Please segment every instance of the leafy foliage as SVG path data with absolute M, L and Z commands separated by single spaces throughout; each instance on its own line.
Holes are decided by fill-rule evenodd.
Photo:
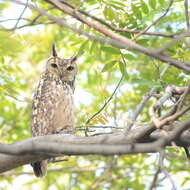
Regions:
M 122 75 L 124 75 L 125 79 L 113 99 L 100 115 L 93 119 L 90 124 L 93 125 L 98 125 L 116 126 L 116 128 L 123 128 L 126 126 L 127 118 L 131 116 L 132 112 L 142 99 L 142 97 L 150 88 L 155 87 L 158 91 L 162 91 L 163 87 L 167 85 L 172 84 L 181 86 L 186 84 L 189 76 L 174 67 L 170 67 L 166 74 L 160 79 L 160 74 L 165 64 L 148 57 L 132 50 L 121 50 L 114 47 L 102 44 L 94 40 L 89 40 L 67 29 L 54 24 L 41 25 L 33 26 L 13 31 L 8 31 L 1 29 L 0 34 L 0 130 L 1 142 L 7 143 L 11 143 L 31 136 L 29 128 L 32 93 L 33 93 L 45 62 L 50 55 L 51 43 L 56 43 L 59 54 L 63 57 L 69 57 L 77 52 L 79 55 L 78 63 L 79 69 L 76 92 L 77 121 L 76 126 L 84 126 L 87 119 L 100 109 L 104 103 L 110 96 Z M 138 155 L 105 157 L 101 156 L 69 157 L 69 161 L 62 162 L 54 164 L 50 164 L 50 171 L 44 180 L 35 179 L 31 173 L 31 167 L 25 167 L 18 168 L 3 176 L 0 180 L 4 189 L 10 189 L 16 182 L 19 179 L 23 187 L 18 189 L 32 189 L 36 188 L 36 184 L 42 189 L 108 189 L 148 189 L 150 183 L 157 169 L 157 155 L 148 154 L 150 155 Z M 135 30 L 143 30 L 166 10 L 170 1 L 158 0 L 143 0 L 139 1 L 111 0 L 102 0 L 80 1 L 72 0 L 70 3 L 86 11 L 98 16 L 113 26 Z M 155 25 L 151 29 L 152 32 L 162 32 L 168 34 L 180 31 L 184 29 L 185 18 L 183 8 L 183 1 L 179 0 L 174 2 L 168 14 Z M 167 167 L 174 179 L 178 179 L 178 186 L 182 188 L 188 187 L 189 183 L 189 179 L 188 175 L 189 169 L 187 160 L 184 157 L 184 153 L 180 150 L 177 157 L 175 148 L 168 150 Z M 156 36 L 142 35 L 136 38 L 136 42 L 142 45 L 150 47 L 159 48 L 168 41 L 168 38 Z M 174 57 L 183 60 L 190 61 L 190 50 L 187 46 L 186 42 L 180 42 L 169 48 L 168 53 Z M 79 28 L 87 32 L 99 35 L 96 31 L 66 15 L 55 9 L 50 9 L 49 13 L 56 16 L 60 16 L 69 23 L 79 26 Z M 0 20 L 10 19 L 12 15 L 5 15 L 4 11 L 14 6 L 17 10 L 17 5 L 5 1 L 0 3 Z M 143 116 L 137 121 L 141 122 L 150 120 L 148 104 L 143 111 Z M 92 134 L 98 132 L 114 132 L 112 129 L 100 126 L 95 130 L 91 127 Z M 35 0 L 35 2 L 40 8 L 49 9 L 50 5 L 40 0 Z M 160 176 L 160 190 L 163 183 L 164 189 L 170 189 L 171 183 L 164 183 L 164 179 Z M 34 19 L 37 15 L 36 11 L 28 12 L 25 17 L 29 19 Z M 120 34 L 134 40 L 137 34 L 126 33 Z M 38 22 L 48 22 L 47 18 L 41 17 Z M 19 26 L 28 22 L 26 21 L 20 21 Z M 80 136 L 85 134 L 79 131 Z M 179 178 L 180 173 L 184 174 Z M 6 27 L 6 23 L 2 26 Z M 152 99 L 149 106 L 153 101 Z M 29 172 L 29 174 L 23 174 Z

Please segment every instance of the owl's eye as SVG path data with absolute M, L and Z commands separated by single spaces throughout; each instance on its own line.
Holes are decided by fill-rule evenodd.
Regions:
M 51 64 L 51 65 L 53 68 L 57 68 L 58 67 L 57 64 Z
M 72 66 L 70 66 L 66 69 L 69 71 L 75 70 L 74 69 L 74 67 Z

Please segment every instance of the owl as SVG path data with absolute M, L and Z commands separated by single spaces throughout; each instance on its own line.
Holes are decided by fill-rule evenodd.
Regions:
M 32 136 L 41 136 L 59 133 L 72 133 L 74 126 L 74 101 L 73 97 L 75 86 L 75 79 L 77 72 L 77 67 L 76 62 L 77 56 L 73 56 L 69 59 L 63 59 L 58 57 L 55 49 L 55 44 L 52 47 L 52 56 L 47 61 L 45 70 L 42 74 L 39 84 L 33 98 L 32 106 L 31 127 L 31 132 Z M 46 175 L 47 169 L 48 160 L 45 160 L 37 162 L 31 164 L 33 168 L 34 174 L 38 177 L 42 177 Z

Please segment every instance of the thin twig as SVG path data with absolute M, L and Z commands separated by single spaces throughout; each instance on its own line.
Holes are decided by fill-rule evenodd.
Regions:
M 11 21 L 15 21 L 19 19 L 17 18 L 10 18 L 12 19 L 8 19 L 0 20 L 0 23 Z M 20 20 L 31 21 L 31 19 L 25 18 L 20 18 Z
M 68 161 L 68 158 L 63 159 L 59 159 L 53 158 L 54 159 L 49 159 L 48 163 L 56 163 L 61 162 Z
M 39 13 L 39 15 L 38 15 L 32 20 L 31 24 L 34 24 L 39 18 L 43 16 L 43 14 Z M 47 13 L 50 9 L 51 10 L 55 8 L 53 5 L 52 7 L 50 7 L 46 9 L 44 9 Z
M 185 16 L 186 20 L 187 30 L 190 30 L 190 24 L 189 17 L 188 4 L 188 0 L 184 0 Z
M 178 101 L 177 104 L 174 105 L 174 109 L 171 110 L 172 115 L 168 115 L 168 117 L 165 117 L 161 119 L 161 116 L 159 119 L 157 116 L 157 111 L 159 110 L 166 100 L 167 100 L 175 94 L 183 94 L 180 96 L 185 96 L 183 95 L 189 92 L 188 90 L 187 92 L 187 87 L 182 87 L 168 86 L 165 91 L 165 94 L 155 103 L 150 111 L 151 111 L 151 113 L 152 121 L 157 128 L 160 128 L 169 122 L 177 120 L 180 117 L 187 112 L 190 108 L 190 106 L 188 106 L 182 110 L 179 110 L 177 113 L 177 107 L 179 103 Z M 182 99 L 181 97 L 180 99 Z
M 185 146 L 183 147 L 187 157 L 188 161 L 190 161 L 190 153 L 188 147 Z
M 160 173 L 160 168 L 158 167 L 152 181 L 150 186 L 149 189 L 149 190 L 153 190 L 156 186 L 157 181 L 159 173 Z
M 26 24 L 19 26 L 16 27 L 18 28 L 10 28 L 10 29 L 0 26 L 3 30 L 11 31 L 21 29 L 25 27 L 28 27 L 40 25 L 44 25 L 55 24 L 55 22 L 51 21 L 53 22 L 49 22 L 43 23 L 45 22 L 32 23 Z
M 158 111 L 165 102 L 175 94 L 181 95 L 185 92 L 188 87 L 180 87 L 172 86 L 168 86 L 165 90 L 165 92 L 162 97 L 160 97 L 158 101 L 153 105 L 150 111 L 151 112 L 150 115 L 151 113 L 153 123 L 158 127 L 162 121 L 161 122 L 159 118 L 158 120 L 157 113 Z M 169 118 L 168 116 L 168 119 L 173 117 L 174 116 L 170 116 Z
M 176 120 L 183 115 L 188 111 L 190 110 L 190 106 L 187 106 L 187 107 L 180 111 L 174 114 L 173 115 L 166 118 L 160 121 L 158 120 L 155 122 L 154 120 L 154 124 L 155 124 L 157 128 L 161 128 L 161 127 L 169 122 Z
M 135 110 L 134 112 L 131 120 L 134 121 L 135 121 L 143 109 L 148 100 L 149 100 L 156 91 L 156 88 L 151 88 L 149 92 L 145 94 L 144 98 L 142 100 L 138 105 Z M 170 65 L 166 65 L 162 71 L 160 75 L 160 78 L 161 80 L 165 72 L 169 69 Z M 126 128 L 126 132 L 130 130 L 131 130 L 131 127 L 132 129 L 134 123 L 129 123 Z
M 169 63 L 168 65 L 166 65 L 160 74 L 160 77 L 159 75 L 160 81 L 163 77 L 163 76 L 171 66 Z
M 177 188 L 174 181 L 171 176 L 169 172 L 165 169 L 162 170 L 165 175 L 169 180 L 172 186 L 172 190 L 177 190 Z
M 99 114 L 100 114 L 100 113 L 107 105 L 112 99 L 115 94 L 116 94 L 117 90 L 119 87 L 124 77 L 124 75 L 122 75 L 122 76 L 113 92 L 111 95 L 104 104 L 99 111 L 94 114 L 87 120 L 85 124 L 87 125 L 91 120 Z M 126 64 L 125 60 L 121 51 L 120 52 L 121 56 L 124 64 L 126 65 Z
M 156 186 L 156 185 L 158 178 L 159 174 L 161 171 L 161 163 L 160 165 L 162 157 L 161 156 L 161 152 L 159 155 L 158 166 L 155 174 L 154 175 L 153 179 L 149 188 L 149 190 L 153 190 Z
M 170 48 L 170 47 L 174 45 L 180 41 L 182 41 L 186 38 L 184 37 L 190 37 L 190 30 L 183 32 L 179 35 L 177 36 L 173 39 L 167 43 L 162 47 L 157 50 L 157 51 L 159 54 L 163 54 L 163 52 Z
M 12 31 L 24 28 L 25 27 L 40 25 L 44 24 L 43 25 L 53 24 L 56 22 L 36 22 L 43 16 L 45 16 L 41 13 L 38 14 L 40 15 L 38 15 L 32 19 L 23 18 L 19 18 L 21 20 L 25 20 L 29 22 L 29 23 L 19 26 L 18 25 L 18 24 L 13 27 L 14 28 L 9 28 L 9 29 L 2 26 L 0 27 L 3 28 L 5 30 Z M 1 20 L 0 23 L 3 22 L 11 21 L 12 20 L 17 20 L 18 22 L 18 17 L 17 19 L 11 19 Z M 43 9 L 48 12 L 50 10 L 54 8 L 53 6 L 47 9 Z M 26 3 L 25 7 L 29 5 L 29 4 L 27 5 Z M 60 19 L 62 19 L 61 17 Z
M 85 126 L 86 124 L 85 131 L 85 136 L 88 136 L 88 133 L 87 133 L 89 130 L 87 124 L 91 122 L 90 121 L 94 118 L 99 114 L 102 112 L 102 111 L 108 104 L 110 102 L 117 91 L 117 90 L 119 87 L 124 77 L 123 74 L 117 85 L 115 89 L 111 95 L 100 109 L 95 113 L 86 121 Z
M 164 164 L 165 152 L 163 151 L 160 152 L 159 162 L 159 166 L 161 170 L 161 172 L 163 172 L 166 177 L 167 178 L 168 178 L 171 183 L 172 187 L 172 190 L 177 190 L 176 186 L 171 176 L 167 170 L 165 169 Z
M 138 37 L 146 32 L 153 26 L 157 24 L 162 18 L 166 16 L 172 5 L 174 0 L 171 0 L 168 6 L 163 15 L 162 15 L 158 18 L 150 25 L 143 31 L 136 35 L 133 39 L 137 39 Z
M 86 126 L 89 122 L 90 123 L 91 120 L 99 114 L 101 113 L 101 112 L 108 104 L 112 99 L 120 85 L 124 77 L 123 74 L 117 85 L 110 97 L 109 97 L 101 108 L 94 114 L 85 122 Z
M 135 120 L 136 120 L 139 115 L 143 109 L 145 105 L 155 92 L 156 90 L 155 88 L 151 88 L 151 90 L 147 93 L 146 93 L 144 97 L 140 103 L 136 108 L 131 119 L 133 122 L 134 120 L 133 124 L 132 121 L 130 124 L 129 122 L 126 128 L 126 132 L 128 132 L 133 126 L 135 122 Z
M 187 96 L 190 92 L 190 82 L 187 88 L 184 92 L 180 97 L 177 103 L 177 110 L 180 110 L 182 107 L 185 100 Z
M 28 3 L 29 0 L 27 0 L 23 10 L 20 15 L 14 27 L 14 29 L 16 29 L 19 23 L 22 18 L 23 15 L 26 9 L 27 9 Z

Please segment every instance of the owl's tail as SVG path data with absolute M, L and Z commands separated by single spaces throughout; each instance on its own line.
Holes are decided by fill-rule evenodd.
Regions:
M 48 160 L 42 160 L 44 161 L 36 162 L 31 164 L 33 168 L 34 173 L 36 177 L 44 177 L 45 176 L 47 172 L 47 168 Z

